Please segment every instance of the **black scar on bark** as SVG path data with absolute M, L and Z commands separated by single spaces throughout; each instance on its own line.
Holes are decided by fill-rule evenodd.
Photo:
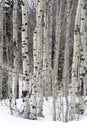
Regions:
M 29 92 L 28 90 L 24 90 L 26 91 L 22 91 L 23 98 L 24 97 L 26 97 Z
M 25 57 L 27 56 L 23 56 L 23 59 L 27 58 Z
M 23 33 L 25 30 L 26 29 L 22 29 Z
M 36 109 L 36 106 L 32 106 L 33 109 Z
M 84 83 L 82 78 L 80 79 L 81 81 L 81 91 L 80 93 L 83 97 L 84 93 Z
M 27 21 L 25 24 L 26 25 L 28 25 Z

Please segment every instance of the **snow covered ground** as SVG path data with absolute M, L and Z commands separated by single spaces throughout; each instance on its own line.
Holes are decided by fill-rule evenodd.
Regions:
M 77 121 L 73 121 L 66 123 L 55 121 L 56 122 L 52 121 L 52 109 L 51 111 L 50 107 L 51 109 L 50 102 L 45 101 L 44 110 L 44 116 L 43 120 L 33 121 L 28 119 L 24 119 L 19 117 L 11 116 L 9 112 L 9 106 L 8 108 L 7 103 L 8 102 L 4 101 L 0 103 L 0 130 L 73 130 L 71 129 L 76 130 L 86 130 L 87 128 L 87 117 L 84 118 L 84 119 Z M 19 104 L 19 108 L 21 105 L 22 104 Z
M 34 121 L 30 120 L 17 117 L 12 116 L 8 114 L 4 114 L 0 109 L 0 130 L 86 130 L 87 128 L 87 118 L 84 119 L 79 121 L 74 121 L 67 123 L 60 122 L 56 121 L 57 122 L 51 121 L 45 121 L 47 122 L 39 121 Z

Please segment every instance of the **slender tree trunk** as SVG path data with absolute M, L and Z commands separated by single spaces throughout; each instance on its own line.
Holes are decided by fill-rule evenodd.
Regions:
M 79 73 L 78 75 L 79 60 L 80 56 L 79 58 L 80 54 L 80 20 L 81 16 L 80 18 L 81 8 L 81 0 L 78 1 L 78 2 L 76 14 L 75 22 L 74 37 L 74 47 L 73 51 L 74 49 L 73 56 L 72 71 L 71 87 L 70 92 L 71 97 L 70 104 L 70 118 L 71 120 L 75 119 L 76 108 L 75 104 L 76 106 L 76 88 L 78 88 L 78 79 Z
M 38 93 L 38 113 L 37 111 L 38 115 L 39 116 L 43 116 L 43 93 L 42 78 L 42 21 L 43 7 L 43 1 L 41 0 L 39 1 L 37 1 L 37 5 L 36 12 L 37 10 L 36 15 L 36 21 L 37 35 L 37 49 L 38 47 L 37 56 L 37 68 L 38 72 L 37 75 L 37 79 Z
M 48 87 L 49 91 L 48 89 L 49 95 L 50 97 L 52 94 L 52 61 L 51 57 L 52 59 L 51 55 L 52 47 L 51 48 L 52 44 L 52 38 L 53 24 L 53 12 L 54 4 L 54 0 L 49 0 L 51 1 L 48 0 L 47 9 L 48 13 L 47 11 L 48 19 L 47 17 L 48 21 L 47 19 L 47 25 L 48 37 L 48 41 L 49 47 L 48 51 L 49 57 L 49 65 L 48 63 L 49 73 L 48 75 L 49 79 L 49 85 L 48 83 L 49 86 Z
M 69 109 L 68 92 L 69 90 L 69 43 L 70 31 L 70 27 L 71 19 L 73 8 L 74 4 L 73 6 L 74 3 L 73 2 L 74 0 L 72 2 L 72 6 L 71 4 L 70 6 L 71 2 L 70 0 L 67 0 L 67 4 L 66 15 L 66 34 L 65 45 L 64 60 L 64 64 L 63 77 L 63 81 L 64 93 L 66 105 L 65 115 L 64 120 L 66 123 L 68 121 Z M 71 9 L 70 7 L 71 5 Z
M 47 1 L 45 0 L 44 3 L 44 20 L 43 33 L 43 84 L 45 96 L 46 100 L 48 100 L 49 92 L 49 88 L 50 90 L 49 85 L 49 76 L 48 78 L 49 74 L 49 63 L 50 65 L 49 61 L 49 57 L 50 59 L 49 54 L 49 49 L 48 36 L 47 37 L 48 33 L 48 27 L 47 23 L 48 24 L 47 12 L 47 8 L 46 4 L 47 6 Z
M 8 55 L 13 53 L 9 53 L 9 49 L 11 45 L 8 41 L 7 30 L 7 18 L 5 13 L 4 19 L 5 17 L 4 21 L 4 25 L 5 23 L 4 28 L 4 32 L 5 40 L 4 38 L 6 45 L 6 53 L 7 59 L 7 63 L 6 67 L 7 71 L 6 73 L 7 73 L 5 76 L 7 83 L 7 87 L 6 85 L 7 88 L 7 92 L 6 90 L 7 94 L 7 97 L 9 101 L 9 107 L 11 115 L 13 115 L 12 104 L 12 63 L 11 65 L 12 61 L 12 55 Z M 5 0 L 4 0 L 4 4 L 5 2 Z M 5 5 L 4 6 L 5 8 Z M 10 58 L 11 58 L 11 59 L 10 60 Z M 5 74 L 5 73 L 4 72 L 4 74 Z
M 69 19 L 70 20 L 69 16 L 70 10 L 70 2 L 67 0 L 67 10 L 66 15 L 67 13 L 66 20 L 66 35 L 65 46 L 64 59 L 64 64 L 63 77 L 63 81 L 64 93 L 66 105 L 66 111 L 64 117 L 65 115 L 64 120 L 66 123 L 68 120 L 68 107 L 69 109 L 68 102 L 68 93 L 69 79 L 69 37 L 70 29 L 70 25 L 69 21 L 70 23 Z
M 84 49 L 85 47 L 84 51 L 85 61 L 86 67 L 87 65 L 87 2 L 85 2 L 86 11 L 85 16 L 85 26 L 84 39 Z M 84 89 L 85 93 L 84 95 L 87 95 L 87 74 L 86 72 L 85 79 L 85 91 Z M 86 69 L 87 71 L 87 68 Z
M 2 71 L 3 59 L 3 10 L 4 2 L 2 2 L 0 6 L 0 99 L 4 98 L 2 96 L 2 83 L 3 75 Z
M 23 0 L 22 7 L 22 53 L 23 67 L 23 89 L 22 93 L 23 95 L 24 109 L 23 117 L 25 118 L 29 118 L 29 110 L 30 112 L 29 103 L 29 96 L 30 92 L 29 94 L 30 89 L 29 82 L 29 62 L 28 47 L 28 31 L 27 33 L 28 29 L 28 1 L 27 0 Z
M 33 85 L 32 90 L 32 102 L 31 115 L 31 119 L 37 119 L 37 93 L 38 95 L 37 91 L 38 93 L 37 81 L 38 83 L 37 78 L 37 71 L 38 73 L 37 68 L 37 48 L 38 50 L 37 45 L 37 31 L 35 27 L 33 38 L 33 58 L 34 64 L 33 77 L 33 83 L 32 87 Z
M 18 0 L 14 0 L 13 11 L 13 40 L 14 54 L 14 59 L 13 63 L 14 61 L 13 65 L 14 63 L 13 67 L 14 71 L 13 69 L 13 78 L 14 92 L 14 102 L 16 105 L 16 100 L 18 96 L 17 93 L 19 85 L 19 74 L 18 69 L 19 71 L 18 62 L 19 57 L 18 52 L 19 52 L 18 49 L 18 19 L 17 15 L 18 17 L 17 11 L 18 13 Z
M 85 15 L 86 13 L 85 0 L 82 0 L 81 3 L 81 19 L 80 34 L 80 40 L 81 38 L 80 43 L 80 60 L 79 75 L 79 92 L 78 90 L 79 97 L 78 95 L 79 101 L 79 109 L 78 114 L 83 114 L 84 112 L 84 100 L 85 96 L 84 98 L 86 83 L 85 85 L 86 72 L 87 62 L 86 64 L 87 57 L 86 59 L 87 55 L 85 54 L 87 54 L 85 38 L 85 17 L 86 19 Z
M 34 31 L 33 40 L 33 59 L 34 63 L 33 74 L 33 80 L 32 95 L 32 103 L 31 114 L 31 118 L 33 119 L 37 119 L 38 116 L 43 116 L 43 94 L 42 79 L 42 21 L 43 5 L 43 1 L 41 0 L 40 1 L 36 0 L 36 26 Z
M 62 5 L 62 0 L 61 1 L 61 2 L 57 1 L 56 4 L 57 4 L 56 15 L 56 31 L 55 29 L 56 36 L 56 40 L 54 53 L 55 53 L 54 57 L 54 61 L 52 73 L 52 88 L 53 102 L 53 112 L 54 110 L 53 115 L 53 120 L 56 120 L 56 102 L 57 94 L 58 80 L 58 68 L 59 58 L 59 54 L 60 40 L 61 25 L 60 22 L 61 24 L 61 13 Z M 60 93 L 59 91 L 58 93 Z M 58 114 L 59 116 L 59 113 Z

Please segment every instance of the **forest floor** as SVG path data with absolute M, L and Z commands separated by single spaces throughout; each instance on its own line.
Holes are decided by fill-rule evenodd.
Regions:
M 42 118 L 40 118 L 36 121 L 31 120 L 27 119 L 19 118 L 21 117 L 16 117 L 17 112 L 15 112 L 15 116 L 11 116 L 10 114 L 9 107 L 7 104 L 8 104 L 6 100 L 1 102 L 0 100 L 0 123 L 1 121 L 0 126 L 0 130 L 58 130 L 56 129 L 61 130 L 73 130 L 71 129 L 78 130 L 87 129 L 87 115 L 83 116 L 83 118 L 82 118 L 78 121 L 74 120 L 76 121 L 71 121 L 67 123 L 65 123 L 61 121 L 52 121 L 52 100 L 45 101 L 44 104 L 44 117 Z M 21 100 L 17 102 L 17 109 L 18 109 L 22 110 L 21 101 Z

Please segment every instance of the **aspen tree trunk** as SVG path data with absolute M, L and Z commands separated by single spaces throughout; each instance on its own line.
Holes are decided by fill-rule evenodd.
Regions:
M 7 21 L 6 21 L 6 13 L 4 14 L 4 26 L 3 27 L 4 27 L 4 36 L 5 36 L 4 40 L 6 44 L 6 56 L 7 56 L 7 66 L 6 66 L 7 72 L 6 73 L 5 72 L 3 72 L 4 74 L 3 75 L 5 75 L 4 78 L 6 78 L 6 82 L 7 82 L 6 87 L 8 88 L 6 89 L 6 95 L 7 97 L 5 97 L 9 99 L 10 109 L 11 110 L 11 99 L 12 99 L 12 95 L 11 95 L 11 86 L 12 86 L 12 81 L 11 78 L 12 78 L 12 75 L 11 75 L 12 73 L 11 72 L 12 70 L 11 70 L 10 60 L 9 60 L 9 53 L 8 53 L 8 50 L 9 50 L 8 39 L 7 39 L 7 30 L 6 30 L 6 24 L 7 24 Z M 5 0 L 3 1 L 4 3 L 5 4 Z M 12 111 L 11 111 L 11 114 L 12 114 Z M 4 5 L 5 6 L 5 5 Z M 4 86 L 4 85 L 3 85 Z M 4 87 L 3 88 L 4 88 Z
M 13 11 L 13 39 L 14 53 L 14 59 L 13 63 L 14 61 L 13 65 L 14 63 L 13 67 L 14 71 L 13 69 L 13 79 L 14 91 L 13 95 L 14 93 L 14 102 L 16 105 L 16 100 L 18 95 L 17 94 L 19 83 L 19 74 L 18 69 L 19 71 L 18 62 L 19 57 L 18 52 L 19 52 L 18 49 L 18 19 L 17 15 L 18 9 L 18 0 L 14 0 Z
M 38 17 L 39 19 L 38 14 L 38 10 L 40 7 L 38 9 L 38 6 L 40 6 L 37 0 L 36 1 L 36 26 L 34 30 L 33 37 L 33 78 L 32 93 L 32 101 L 31 112 L 31 116 L 30 114 L 32 120 L 33 118 L 33 120 L 37 119 L 38 115 L 37 112 L 38 114 L 37 110 L 39 101 L 38 100 L 38 94 L 39 96 L 38 92 L 39 94 L 38 89 L 39 89 L 38 84 L 38 70 L 39 72 L 38 68 L 39 70 L 38 66 L 38 62 L 39 64 L 38 59 L 38 38 L 37 38 L 39 33 L 38 32 L 38 26 L 37 28 L 38 24 Z
M 3 70 L 3 81 L 2 81 L 2 97 L 3 97 L 3 99 L 7 99 L 8 98 L 8 68 L 7 68 L 7 71 L 5 69 Z M 6 13 L 3 13 L 3 24 L 2 25 L 5 25 L 3 26 L 3 30 L 4 30 L 3 35 L 4 35 L 3 40 L 4 40 L 4 44 L 3 44 L 3 51 L 5 51 L 6 52 L 6 56 L 7 56 L 7 50 L 8 48 L 6 43 L 7 43 L 7 40 L 6 40 L 7 39 L 6 37 L 8 36 L 6 36 Z M 3 0 L 2 4 L 3 3 L 3 8 L 5 6 L 5 0 Z M 4 59 L 4 55 L 3 55 L 3 59 Z M 6 57 L 6 60 L 7 60 L 7 57 Z M 7 64 L 6 64 L 6 67 L 7 67 Z M 3 60 L 3 62 L 5 61 Z M 6 48 L 4 49 L 4 48 Z M 4 10 L 3 10 L 4 11 Z M 6 49 L 6 50 L 5 49 Z
M 23 117 L 25 118 L 29 118 L 29 110 L 30 112 L 29 108 L 30 110 L 29 105 L 29 96 L 30 92 L 29 94 L 30 89 L 29 80 L 29 62 L 28 47 L 28 31 L 27 33 L 28 29 L 28 1 L 27 0 L 23 0 L 22 9 L 22 56 L 23 60 L 22 58 L 23 62 L 23 89 L 22 93 L 23 95 L 24 109 Z
M 9 99 L 9 108 L 10 108 L 10 114 L 13 115 L 13 110 L 12 110 L 12 69 L 9 67 L 9 64 L 8 64 L 8 99 Z M 8 60 L 9 61 L 9 60 Z M 9 62 L 8 63 L 9 63 Z
M 7 90 L 7 97 L 9 101 L 10 114 L 13 115 L 12 106 L 12 70 L 10 62 L 9 53 L 9 47 L 6 33 L 6 20 L 5 23 L 5 34 L 6 38 L 5 36 L 6 45 L 6 49 L 7 63 L 7 67 L 6 65 L 7 72 L 5 74 L 5 78 L 8 78 L 6 79 L 7 81 L 7 86 L 6 84 Z
M 34 67 L 33 74 L 34 78 L 33 80 L 32 95 L 32 103 L 31 114 L 31 118 L 33 119 L 37 119 L 37 116 L 43 116 L 43 94 L 42 79 L 42 21 L 43 5 L 43 1 L 41 0 L 40 1 L 36 0 L 36 26 L 34 31 L 33 40 L 33 55 Z
M 87 66 L 87 2 L 85 2 L 86 11 L 85 16 L 85 26 L 84 39 L 84 49 L 85 47 L 84 52 L 86 65 Z M 85 91 L 84 95 L 87 95 L 87 74 L 86 72 L 85 79 L 85 86 L 84 93 Z M 87 72 L 87 67 L 86 69 Z
M 57 4 L 56 15 L 56 32 L 55 30 L 56 34 L 56 39 L 55 48 L 55 52 L 53 53 L 55 53 L 54 57 L 54 61 L 52 73 L 52 88 L 53 102 L 53 120 L 56 120 L 56 102 L 57 94 L 58 80 L 58 65 L 59 61 L 58 63 L 59 57 L 59 51 L 60 43 L 60 39 L 61 25 L 60 26 L 61 20 L 61 13 L 62 5 L 62 0 L 61 1 L 61 2 L 57 1 L 56 4 Z M 59 91 L 58 93 L 60 93 Z
M 31 119 L 37 119 L 37 94 L 38 90 L 36 89 L 38 89 L 37 84 L 38 80 L 37 82 L 37 71 L 38 73 L 37 68 L 37 48 L 38 50 L 37 45 L 37 31 L 35 27 L 33 38 L 33 58 L 34 64 L 33 77 L 33 81 L 32 94 L 32 102 L 31 115 Z
M 38 113 L 37 111 L 38 115 L 39 116 L 43 116 L 43 93 L 42 78 L 42 20 L 43 6 L 43 1 L 41 0 L 39 1 L 37 1 L 37 8 L 36 17 L 36 21 L 37 35 L 37 46 L 38 50 L 37 55 L 37 67 L 38 71 L 37 78 L 38 94 Z
M 12 104 L 12 55 L 8 55 L 13 53 L 9 53 L 9 50 L 11 45 L 8 39 L 7 28 L 7 20 L 6 13 L 7 13 L 6 11 L 4 18 L 4 25 L 5 23 L 4 28 L 4 33 L 5 39 L 4 39 L 6 46 L 6 52 L 7 62 L 7 66 L 6 67 L 7 71 L 5 77 L 6 79 L 7 77 L 6 82 L 7 80 L 7 87 L 6 85 L 7 89 L 7 97 L 9 101 L 9 104 L 10 114 L 13 115 Z M 4 1 L 5 3 L 5 0 Z M 5 5 L 4 6 L 5 8 Z M 10 49 L 10 51 L 11 51 L 11 50 Z
M 2 71 L 3 57 L 3 10 L 4 2 L 2 2 L 0 6 L 0 99 L 2 99 L 2 80 L 3 76 Z
M 50 21 L 49 20 L 49 9 L 48 11 L 49 7 L 49 3 L 48 5 L 49 1 L 50 0 L 47 0 L 46 3 L 46 26 L 47 40 L 47 63 L 46 67 L 47 71 L 47 80 L 48 78 L 47 85 L 47 91 L 46 95 L 48 96 L 46 96 L 48 100 L 49 95 L 50 97 L 52 93 L 51 94 L 52 86 L 52 74 L 51 61 L 51 41 L 49 41 L 49 22 L 53 23 Z M 52 6 L 51 5 L 51 7 L 52 7 Z M 51 30 L 50 29 L 50 31 L 51 31 Z M 52 37 L 51 36 L 51 38 L 52 38 Z M 51 39 L 50 38 L 50 40 L 51 40 Z
M 70 120 L 71 120 L 75 119 L 76 107 L 75 108 L 76 102 L 76 88 L 78 88 L 78 76 L 79 76 L 78 72 L 79 62 L 80 48 L 80 20 L 81 6 L 81 0 L 78 1 L 78 2 L 76 14 L 75 22 L 74 37 L 74 43 L 73 56 L 72 71 L 71 87 L 70 92 L 71 97 L 70 102 Z
M 9 54 L 9 50 L 8 52 L 9 48 L 9 45 L 7 43 L 8 43 L 7 38 L 7 36 L 5 40 L 6 40 L 6 46 L 7 45 L 6 49 L 7 61 L 7 76 L 5 77 L 8 77 L 7 82 L 7 86 L 8 86 L 7 90 L 7 94 L 9 101 L 10 114 L 13 115 L 12 106 L 12 69 L 10 63 Z
M 45 0 L 44 3 L 44 14 L 43 18 L 44 16 L 44 21 L 43 34 L 43 84 L 45 96 L 46 100 L 48 100 L 49 92 L 49 88 L 50 90 L 49 85 L 49 76 L 48 78 L 49 74 L 49 57 L 50 59 L 49 54 L 49 49 L 48 36 L 48 25 L 47 27 L 48 22 L 47 19 L 48 21 L 47 14 L 47 5 L 46 7 L 47 3 L 47 0 Z
M 71 1 L 69 0 L 67 0 L 67 4 L 66 15 L 66 33 L 65 46 L 64 59 L 64 63 L 63 76 L 63 80 L 64 94 L 66 104 L 65 108 L 66 106 L 64 117 L 64 121 L 67 122 L 68 121 L 69 107 L 68 95 L 69 87 L 69 39 L 70 35 L 68 34 L 70 34 L 70 30 L 71 16 L 73 9 L 73 4 L 74 4 L 72 0 L 72 2 L 71 9 L 70 7 Z
M 52 46 L 51 48 L 52 44 L 52 32 L 53 28 L 52 30 L 53 26 L 53 9 L 54 5 L 53 7 L 54 3 L 54 0 L 49 0 L 51 1 L 48 0 L 47 9 L 48 13 L 47 11 L 48 18 L 47 22 L 49 22 L 47 24 L 48 28 L 47 26 L 48 32 L 48 41 L 49 47 L 48 51 L 49 55 L 49 62 L 48 67 L 49 65 L 48 69 L 49 67 L 49 75 L 48 73 L 49 79 L 49 87 L 48 85 L 49 91 L 49 96 L 52 95 L 52 64 L 50 63 L 52 63 L 51 59 L 52 61 L 51 56 Z
M 78 91 L 79 95 L 78 97 L 79 99 L 79 107 L 78 114 L 83 114 L 84 112 L 84 100 L 85 96 L 84 98 L 85 89 L 86 85 L 85 87 L 86 83 L 85 85 L 85 80 L 87 73 L 86 75 L 87 62 L 86 64 L 87 57 L 86 59 L 87 55 L 85 54 L 87 54 L 86 50 L 87 51 L 86 47 L 87 49 L 85 41 L 85 21 L 86 7 L 85 8 L 86 4 L 85 6 L 85 0 L 82 0 L 81 3 L 81 19 L 80 34 L 80 40 L 81 38 L 80 43 L 80 60 L 79 75 L 79 93 Z
M 66 35 L 65 46 L 64 59 L 64 63 L 63 76 L 63 80 L 64 94 L 66 105 L 66 111 L 64 113 L 64 121 L 67 122 L 68 120 L 68 111 L 69 107 L 68 100 L 68 93 L 69 79 L 69 37 L 70 29 L 70 25 L 69 21 L 70 23 L 69 19 L 70 20 L 69 16 L 70 10 L 70 2 L 71 1 L 67 0 L 67 5 L 66 20 Z

